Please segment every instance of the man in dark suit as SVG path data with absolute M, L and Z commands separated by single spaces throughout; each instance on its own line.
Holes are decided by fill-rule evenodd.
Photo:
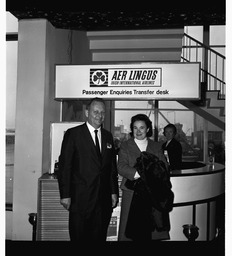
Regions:
M 162 144 L 162 148 L 165 156 L 166 156 L 168 162 L 171 170 L 181 169 L 182 161 L 182 147 L 180 143 L 180 142 L 175 139 L 175 136 L 177 132 L 175 125 L 171 123 L 164 127 L 164 134 L 167 140 L 166 142 Z
M 69 232 L 71 241 L 105 241 L 107 236 L 107 231 L 113 209 L 118 204 L 118 178 L 116 166 L 116 157 L 112 134 L 108 131 L 101 127 L 105 117 L 105 104 L 103 100 L 98 98 L 93 98 L 87 107 L 86 112 L 87 122 L 79 126 L 68 129 L 65 133 L 62 144 L 59 159 L 59 167 L 58 178 L 60 194 L 60 202 L 69 212 Z

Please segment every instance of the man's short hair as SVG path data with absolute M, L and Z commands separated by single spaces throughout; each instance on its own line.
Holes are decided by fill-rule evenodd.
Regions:
M 92 98 L 87 105 L 87 109 L 89 110 L 92 103 L 95 102 L 100 102 L 105 105 L 105 101 L 101 98 L 95 97 L 96 98 Z

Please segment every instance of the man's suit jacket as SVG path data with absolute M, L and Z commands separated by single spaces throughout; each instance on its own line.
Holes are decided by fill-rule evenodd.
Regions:
M 71 202 L 70 211 L 78 212 L 85 215 L 90 214 L 97 205 L 103 209 L 112 211 L 112 207 L 111 194 L 118 194 L 118 181 L 116 165 L 116 158 L 112 134 L 103 128 L 101 129 L 102 161 L 99 160 L 96 150 L 95 145 L 87 126 L 85 122 L 85 124 L 72 128 L 68 129 L 65 133 L 62 144 L 60 157 L 59 158 L 59 168 L 58 177 L 60 193 L 60 198 L 71 198 Z
M 163 151 L 166 150 L 167 150 L 170 164 L 170 168 L 173 170 L 177 169 L 181 169 L 182 161 L 182 147 L 179 141 L 178 141 L 174 138 L 169 142 L 168 146 L 166 146 L 167 142 L 163 143 L 162 146 Z

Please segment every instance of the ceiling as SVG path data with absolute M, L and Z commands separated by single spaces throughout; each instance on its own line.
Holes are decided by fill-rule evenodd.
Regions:
M 54 27 L 63 29 L 84 30 L 88 31 L 99 30 L 122 30 L 168 28 L 176 28 L 191 25 L 225 25 L 225 0 L 220 0 L 215 3 L 211 3 L 211 1 L 203 0 L 208 6 L 201 6 L 202 0 L 195 0 L 191 2 L 187 0 L 178 5 L 175 1 L 171 1 L 172 4 L 165 5 L 165 0 L 163 5 L 156 6 L 155 3 L 152 8 L 131 10 L 98 10 L 97 8 L 93 10 L 82 8 L 78 8 L 71 5 L 59 6 L 56 3 L 55 7 L 49 8 L 44 8 L 43 2 L 39 1 L 39 5 L 35 0 L 27 2 L 28 0 L 19 1 L 13 3 L 13 0 L 6 0 L 6 11 L 10 12 L 18 19 L 29 19 L 44 18 L 50 21 Z

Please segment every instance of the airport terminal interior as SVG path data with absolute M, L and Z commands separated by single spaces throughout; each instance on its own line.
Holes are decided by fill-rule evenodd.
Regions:
M 225 136 L 226 60 L 226 10 L 224 1 L 209 3 L 208 8 L 200 8 L 200 0 L 188 8 L 184 5 L 154 8 L 137 10 L 125 10 L 93 11 L 60 8 L 48 9 L 26 1 L 24 5 L 16 6 L 10 1 L 6 1 L 6 130 L 6 155 L 5 172 L 6 182 L 5 205 L 6 221 L 5 240 L 10 241 L 68 241 L 67 212 L 60 206 L 56 172 L 62 134 L 68 127 L 85 122 L 85 110 L 89 99 L 95 96 L 104 98 L 106 103 L 106 119 L 103 126 L 113 134 L 116 151 L 120 149 L 120 145 L 130 137 L 130 118 L 138 113 L 146 114 L 153 122 L 153 134 L 152 139 L 161 143 L 165 141 L 163 130 L 167 124 L 172 123 L 178 128 L 176 137 L 181 144 L 183 165 L 181 170 L 171 173 L 171 180 L 175 197 L 173 210 L 170 214 L 171 226 L 170 241 L 189 241 L 183 230 L 184 224 L 196 226 L 199 230 L 196 241 L 208 241 L 224 240 L 225 232 Z M 110 84 L 110 73 L 107 69 L 116 70 L 126 70 L 123 76 L 113 77 L 114 86 L 95 86 L 94 81 L 89 85 L 83 74 L 83 88 L 81 92 L 77 91 L 75 72 L 80 72 L 84 74 L 90 70 L 97 70 L 96 77 L 104 83 L 106 74 Z M 120 199 L 119 204 L 114 210 L 108 231 L 107 241 L 117 241 L 120 218 Z M 149 86 L 151 76 L 141 79 L 137 72 L 138 68 L 148 70 L 163 70 L 155 89 Z M 133 79 L 140 83 L 128 86 L 129 81 Z M 209 162 L 209 154 L 213 149 L 213 162 Z M 126 85 L 126 76 L 130 69 L 131 76 Z M 165 80 L 165 75 L 173 78 Z M 119 177 L 119 187 L 123 177 Z M 64 82 L 67 77 L 70 85 Z M 70 76 L 66 76 L 66 69 Z M 78 87 L 82 88 L 81 81 Z M 143 84 L 139 81 L 146 80 Z

